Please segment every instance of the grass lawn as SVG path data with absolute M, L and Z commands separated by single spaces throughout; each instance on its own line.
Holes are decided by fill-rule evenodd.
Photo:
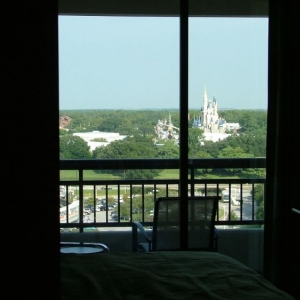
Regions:
M 100 179 L 104 180 L 121 179 L 119 178 L 121 177 L 110 174 L 102 174 L 96 173 L 92 170 L 85 170 L 83 173 L 84 179 L 89 180 L 93 180 Z M 78 171 L 74 170 L 61 170 L 60 173 L 60 179 L 63 180 L 78 180 L 79 178 L 79 176 Z
M 114 179 L 120 179 L 120 176 L 116 176 L 111 174 L 100 174 L 96 173 L 92 170 L 88 170 L 84 171 L 84 179 L 96 180 L 97 179 L 107 180 Z M 179 170 L 167 169 L 166 170 L 162 170 L 159 176 L 155 177 L 154 179 L 178 179 L 179 177 Z M 78 176 L 78 171 L 74 170 L 61 170 L 60 172 L 60 176 L 61 180 L 78 180 L 79 174 Z
M 179 170 L 169 169 L 165 169 L 160 172 L 159 176 L 158 176 L 153 179 L 179 179 Z
M 88 170 L 84 171 L 84 179 L 89 180 L 106 180 L 121 179 L 121 177 L 110 174 L 96 173 L 92 170 Z M 200 176 L 196 176 L 196 178 L 209 179 L 219 179 L 223 178 L 230 179 L 235 179 L 242 178 L 241 174 L 233 174 L 235 175 L 227 174 L 219 174 L 221 173 L 215 174 L 211 172 L 210 173 L 204 174 Z M 179 170 L 175 169 L 164 169 L 166 170 L 161 170 L 160 174 L 156 177 L 153 179 L 179 179 Z M 78 180 L 79 176 L 78 171 L 74 170 L 61 170 L 60 172 L 60 176 L 61 180 Z

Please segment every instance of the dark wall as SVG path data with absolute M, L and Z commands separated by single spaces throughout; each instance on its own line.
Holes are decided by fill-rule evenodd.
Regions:
M 28 297 L 32 299 L 58 299 L 59 287 L 59 258 L 58 179 L 59 175 L 58 108 L 57 0 L 17 1 L 5 2 L 1 41 L 2 49 L 2 101 L 2 177 L 1 194 L 2 206 L 1 231 L 2 235 L 1 254 L 5 262 L 2 266 L 2 285 L 7 286 L 6 291 L 11 299 Z M 267 186 L 265 238 L 265 275 L 278 286 L 295 295 L 299 292 L 299 250 L 295 246 L 299 233 L 299 221 L 291 212 L 291 206 L 299 207 L 299 158 L 298 143 L 299 131 L 298 120 L 299 104 L 299 45 L 299 0 L 276 0 L 270 2 L 270 46 L 269 113 L 267 163 Z
M 296 299 L 300 299 L 299 287 L 300 277 L 300 250 L 299 246 L 300 238 L 300 216 L 292 212 L 292 207 L 300 209 L 299 184 L 300 180 L 299 171 L 299 129 L 297 124 L 299 119 L 300 83 L 299 68 L 300 70 L 299 56 L 300 50 L 299 45 L 300 35 L 299 16 L 300 8 L 298 0 L 278 0 L 270 1 L 269 26 L 269 95 L 267 149 L 267 189 L 265 207 L 265 243 L 264 262 L 265 276 L 277 286 L 292 294 Z
M 5 289 L 8 299 L 59 299 L 59 254 L 58 179 L 59 171 L 58 116 L 58 83 L 57 22 L 57 0 L 46 0 L 44 1 L 12 1 L 6 3 L 3 33 L 1 40 L 3 66 L 1 79 L 2 83 L 1 88 L 3 93 L 1 114 L 2 118 L 2 178 L 1 191 L 2 231 L 1 252 L 3 261 L 2 272 L 5 281 L 2 285 Z

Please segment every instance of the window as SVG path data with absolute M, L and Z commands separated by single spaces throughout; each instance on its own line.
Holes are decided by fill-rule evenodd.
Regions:
M 179 109 L 180 105 L 180 37 L 178 7 L 154 7 L 148 11 L 149 7 L 133 6 L 130 13 L 118 1 L 117 12 L 106 6 L 104 11 L 86 6 L 87 10 L 83 16 L 79 11 L 69 11 L 69 15 L 63 15 L 68 10 L 62 5 L 60 20 L 60 107 L 62 111 L 81 109 L 105 109 L 106 121 L 103 116 L 98 116 L 97 123 L 76 113 L 71 128 L 82 132 L 73 134 L 80 138 L 86 138 L 94 158 L 131 158 L 132 153 L 139 158 L 161 158 L 168 151 L 159 151 L 168 143 L 172 143 L 166 158 L 179 158 L 181 153 L 174 150 L 179 147 L 180 133 L 184 128 L 180 123 L 182 113 Z M 189 158 L 236 158 L 265 157 L 267 105 L 267 42 L 268 20 L 266 14 L 266 2 L 262 1 L 253 10 L 253 6 L 241 9 L 238 5 L 227 8 L 215 6 L 191 6 L 189 22 L 188 83 L 189 104 L 188 113 L 183 117 L 189 118 L 188 143 Z M 132 140 L 123 149 L 120 141 L 117 145 L 117 151 L 101 151 L 112 141 L 112 137 L 96 135 L 101 131 L 110 132 L 120 134 L 115 136 L 115 140 L 122 140 L 132 136 L 137 132 L 144 136 L 151 136 L 150 143 L 155 145 L 157 152 L 149 151 L 152 146 L 138 147 L 139 153 L 132 150 Z M 154 110 L 154 118 L 146 120 L 146 115 L 138 111 L 129 117 L 129 109 L 139 109 Z M 237 175 L 235 170 L 227 168 L 228 175 Z M 103 146 L 100 153 L 95 150 L 99 144 Z M 241 115 L 240 110 L 251 110 Z M 198 176 L 204 172 L 197 169 Z M 157 122 L 153 131 L 153 122 Z M 139 145 L 145 145 L 144 139 Z M 87 156 L 77 158 L 91 158 Z M 259 138 L 262 142 L 256 143 Z
M 71 131 L 75 135 L 87 142 L 91 152 L 97 148 L 136 134 L 151 136 L 151 140 L 158 148 L 158 154 L 143 150 L 138 153 L 139 157 L 147 158 L 175 158 L 180 156 L 174 145 L 178 147 L 180 134 L 179 101 L 179 77 L 179 17 L 59 16 L 59 51 L 61 127 Z M 189 141 L 189 158 L 265 157 L 267 121 L 267 63 L 268 19 L 264 17 L 257 18 L 189 17 L 189 91 L 188 126 L 193 129 Z M 103 110 L 96 114 L 87 110 Z M 213 145 L 221 142 L 221 146 Z M 170 144 L 169 148 L 163 147 Z

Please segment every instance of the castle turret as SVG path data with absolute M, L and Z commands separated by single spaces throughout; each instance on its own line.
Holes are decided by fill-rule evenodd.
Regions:
M 206 88 L 206 86 L 205 86 L 203 98 L 203 103 L 204 111 L 205 111 L 208 105 L 208 98 Z
M 206 88 L 206 84 L 205 86 L 203 98 L 203 109 L 202 118 L 203 122 L 202 126 L 206 127 L 207 125 L 207 117 L 206 119 L 207 114 L 208 102 L 208 98 Z
M 217 101 L 215 96 L 213 96 L 213 103 L 214 111 L 213 113 L 216 117 L 217 115 Z

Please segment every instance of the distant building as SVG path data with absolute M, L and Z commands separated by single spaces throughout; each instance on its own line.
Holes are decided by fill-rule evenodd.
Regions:
M 90 147 L 90 151 L 96 150 L 94 149 L 102 146 L 106 146 L 112 142 L 118 140 L 122 140 L 128 136 L 124 135 L 120 135 L 119 133 L 103 132 L 97 131 L 93 131 L 91 132 L 87 132 L 73 133 L 73 135 L 78 136 L 87 142 L 89 147 Z M 96 141 L 95 141 L 95 139 L 101 139 L 106 140 L 102 142 Z
M 179 139 L 179 128 L 174 126 L 172 123 L 171 119 L 171 115 L 169 113 L 169 117 L 168 122 L 165 118 L 165 120 L 158 120 L 158 121 L 154 128 L 156 135 L 157 133 L 158 139 L 159 140 L 172 140 L 176 143 L 178 143 Z
M 59 120 L 59 127 L 60 129 L 64 129 L 68 130 L 65 128 L 69 125 L 72 120 L 71 118 L 66 115 L 64 115 L 60 117 Z
M 212 100 L 209 100 L 207 95 L 206 86 L 204 90 L 203 101 L 203 105 L 200 111 L 200 115 L 197 117 L 194 116 L 193 127 L 197 127 L 203 129 L 205 133 L 224 133 L 227 131 L 236 132 L 240 127 L 239 123 L 227 123 L 225 119 L 219 117 L 218 112 L 217 99 L 216 101 L 215 95 Z
M 204 132 L 204 136 L 205 140 L 209 140 L 215 142 L 222 140 L 230 136 L 230 132 L 237 132 L 240 128 L 239 123 L 227 123 L 225 119 L 219 117 L 218 112 L 217 99 L 216 101 L 215 95 L 212 100 L 209 100 L 207 95 L 206 86 L 204 90 L 203 101 L 203 106 L 201 107 L 199 116 L 194 116 L 192 127 L 197 128 L 201 128 Z M 157 140 L 174 140 L 175 143 L 178 144 L 179 138 L 179 128 L 175 127 L 172 123 L 170 114 L 168 120 L 159 120 L 154 128 L 157 135 Z M 188 117 L 190 118 L 190 114 Z

